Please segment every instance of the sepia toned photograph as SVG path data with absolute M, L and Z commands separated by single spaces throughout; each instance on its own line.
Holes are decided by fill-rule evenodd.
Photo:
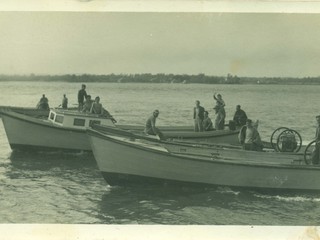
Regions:
M 103 226 L 103 232 L 110 227 L 123 228 L 120 235 L 107 236 L 96 235 L 82 239 L 116 239 L 138 228 L 146 233 L 135 233 L 140 237 L 149 239 L 146 231 L 160 234 L 174 227 L 181 227 L 192 232 L 190 239 L 214 239 L 225 231 L 236 232 L 240 225 L 244 231 L 255 225 L 261 239 L 277 239 L 272 230 L 291 234 L 292 239 L 320 239 L 317 227 L 320 220 L 320 109 L 317 105 L 320 89 L 320 13 L 274 12 L 184 11 L 93 11 L 88 11 L 0 11 L 0 81 L 2 93 L 0 97 L 0 204 L 0 222 L 4 228 L 11 229 L 12 225 L 30 225 L 34 227 L 43 224 L 64 229 L 65 225 L 74 227 Z M 209 228 L 206 236 L 200 228 L 205 226 L 216 228 L 216 234 Z M 252 235 L 242 235 L 240 239 L 254 239 Z M 56 239 L 70 239 L 67 235 Z M 303 228 L 291 230 L 295 225 Z

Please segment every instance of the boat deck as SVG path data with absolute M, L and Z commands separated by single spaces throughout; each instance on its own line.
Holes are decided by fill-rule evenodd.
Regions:
M 231 149 L 223 147 L 212 147 L 208 148 L 200 147 L 181 146 L 163 142 L 151 142 L 145 139 L 137 139 L 120 136 L 112 136 L 108 135 L 108 137 L 112 138 L 119 141 L 124 142 L 131 145 L 136 147 L 143 148 L 146 150 L 153 150 L 179 157 L 189 159 L 193 159 L 207 161 L 216 161 L 228 163 L 241 164 L 251 165 L 272 166 L 292 166 L 317 167 L 315 166 L 310 166 L 305 164 L 303 158 L 303 154 L 287 153 L 271 152 L 265 151 L 263 152 L 247 151 L 240 149 Z

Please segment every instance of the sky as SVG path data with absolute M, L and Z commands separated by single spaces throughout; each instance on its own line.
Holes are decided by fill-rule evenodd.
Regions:
M 71 12 L 59 11 L 50 12 L 28 11 L 0 11 L 0 74 L 48 74 L 52 75 L 71 74 L 134 74 L 138 73 L 193 74 L 203 73 L 207 75 L 222 76 L 230 74 L 242 77 L 320 77 L 320 13 L 313 14 L 289 13 L 231 13 L 213 12 L 209 13 L 199 12 L 194 13 L 182 12 Z

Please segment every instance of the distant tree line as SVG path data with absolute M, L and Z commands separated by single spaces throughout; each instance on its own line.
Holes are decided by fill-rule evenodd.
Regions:
M 144 73 L 142 74 L 118 74 L 98 75 L 86 74 L 78 75 L 74 74 L 58 75 L 37 75 L 33 74 L 27 75 L 0 75 L 0 81 L 48 81 L 79 82 L 88 82 L 131 83 L 185 83 L 220 84 L 320 84 L 320 77 L 291 78 L 271 77 L 239 77 L 235 75 L 228 74 L 227 76 L 209 76 L 201 73 L 196 75 L 180 74 L 166 74 L 160 73 L 158 74 Z

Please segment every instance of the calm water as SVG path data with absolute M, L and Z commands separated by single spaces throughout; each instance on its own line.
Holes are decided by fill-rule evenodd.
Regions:
M 264 193 L 226 188 L 194 189 L 181 189 L 166 187 L 141 186 L 124 188 L 120 187 L 109 187 L 100 175 L 92 154 L 86 153 L 73 154 L 61 152 L 11 152 L 1 120 L 0 123 L 0 223 L 64 223 L 79 224 L 83 223 L 110 224 L 164 224 L 255 225 L 320 225 L 320 194 L 282 193 Z M 260 119 L 259 129 L 263 139 L 268 140 L 273 130 L 282 126 L 290 127 L 298 131 L 306 143 L 313 138 L 315 127 L 315 115 L 320 114 L 320 108 L 316 103 L 320 90 L 320 86 L 273 86 L 251 85 L 247 86 L 179 84 L 119 84 L 89 83 L 86 91 L 94 97 L 99 95 L 104 106 L 113 114 L 120 124 L 143 124 L 152 111 L 156 108 L 160 110 L 158 125 L 192 125 L 193 104 L 198 98 L 214 119 L 212 93 L 220 92 L 226 102 L 227 120 L 232 117 L 236 105 L 240 103 L 251 119 Z M 51 107 L 59 106 L 64 92 L 68 95 L 70 105 L 75 104 L 80 83 L 68 83 L 8 82 L 0 84 L 3 90 L 0 99 L 1 105 L 26 106 L 34 107 L 43 93 L 47 95 Z

